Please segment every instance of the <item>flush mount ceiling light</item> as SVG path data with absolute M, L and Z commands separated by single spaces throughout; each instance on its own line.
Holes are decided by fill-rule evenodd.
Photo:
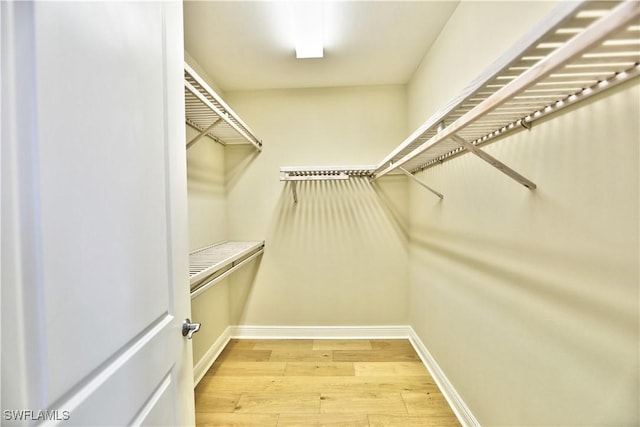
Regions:
M 323 58 L 323 2 L 319 1 L 295 1 L 291 3 L 291 14 L 293 22 L 294 38 L 296 58 Z

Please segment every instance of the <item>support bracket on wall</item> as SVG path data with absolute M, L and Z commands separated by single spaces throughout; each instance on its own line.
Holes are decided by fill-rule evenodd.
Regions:
M 298 202 L 297 193 L 297 183 L 294 179 L 292 182 L 291 180 L 291 186 L 294 203 L 296 203 Z
M 196 136 L 186 144 L 186 149 L 188 149 L 205 136 L 211 131 L 218 125 L 222 123 L 222 118 L 218 118 L 220 119 L 215 120 L 212 124 L 203 130 Z
M 531 181 L 492 156 L 488 154 L 475 145 L 454 134 L 449 137 L 451 139 L 463 147 L 491 165 L 505 174 L 531 190 L 536 189 L 536 184 Z
M 285 176 L 281 176 L 280 181 L 291 181 L 291 188 L 294 201 L 296 203 L 298 202 L 297 189 L 297 181 L 318 181 L 341 180 L 348 180 L 349 176 L 343 173 L 327 175 L 303 176 L 289 176 L 285 174 Z
M 431 188 L 422 181 L 416 177 L 407 170 L 401 167 L 397 168 L 414 181 L 431 192 L 442 200 L 444 198 L 443 194 L 442 194 L 435 190 Z

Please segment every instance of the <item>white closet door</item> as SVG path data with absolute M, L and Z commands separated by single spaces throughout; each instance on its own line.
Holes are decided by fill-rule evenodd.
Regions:
M 194 422 L 191 344 L 181 333 L 182 321 L 190 315 L 189 295 L 184 134 L 182 2 L 2 2 L 2 265 L 2 425 L 58 424 L 63 425 L 188 425 Z

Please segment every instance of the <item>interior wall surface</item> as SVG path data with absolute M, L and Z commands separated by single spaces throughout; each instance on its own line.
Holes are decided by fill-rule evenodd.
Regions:
M 639 202 L 640 84 L 637 79 L 534 124 L 530 131 L 520 130 L 483 148 L 538 185 L 532 192 L 469 153 L 416 174 L 444 195 L 442 202 L 412 182 L 410 186 L 410 323 L 481 425 L 639 425 Z M 549 10 L 552 5 L 541 2 L 462 2 L 408 86 L 410 124 L 415 127 L 451 98 Z
M 228 147 L 226 152 L 229 234 L 235 240 L 266 240 L 265 252 L 260 262 L 230 277 L 231 318 L 233 323 L 243 325 L 353 326 L 407 324 L 407 222 L 408 192 L 404 178 L 372 184 L 365 177 L 341 181 L 306 181 L 297 184 L 298 203 L 294 203 L 290 183 L 279 182 L 279 167 L 284 166 L 337 165 L 373 165 L 406 136 L 406 96 L 403 86 L 362 87 L 238 92 L 227 92 L 226 100 L 264 141 L 264 150 L 260 154 L 243 147 Z
M 204 137 L 187 149 L 187 173 L 190 251 L 196 250 L 221 241 L 227 240 L 227 210 L 225 180 L 225 147 L 208 137 Z M 190 141 L 199 134 L 197 130 L 187 125 L 186 140 Z

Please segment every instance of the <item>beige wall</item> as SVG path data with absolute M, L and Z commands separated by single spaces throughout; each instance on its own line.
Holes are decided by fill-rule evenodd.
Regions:
M 225 147 L 209 138 L 204 137 L 193 145 L 187 152 L 187 172 L 190 250 L 192 251 L 227 239 L 228 232 L 225 175 Z M 200 133 L 187 124 L 187 142 Z
M 340 182 L 299 183 L 299 204 L 294 204 L 289 187 L 279 181 L 279 167 L 289 165 L 374 164 L 406 135 L 406 102 L 404 86 L 228 93 L 224 98 L 265 142 L 261 154 L 249 146 L 223 146 L 205 138 L 188 150 L 188 185 L 191 250 L 222 240 L 266 240 L 265 255 L 193 300 L 192 317 L 204 326 L 194 337 L 194 365 L 200 360 L 228 325 L 387 325 L 408 323 L 407 280 L 408 189 L 404 178 L 394 178 L 373 186 L 363 179 Z M 188 127 L 187 139 L 198 133 Z
M 539 185 L 531 192 L 469 154 L 419 173 L 419 177 L 446 195 L 442 202 L 412 183 L 410 187 L 410 323 L 482 425 L 639 425 L 639 208 L 639 84 L 636 80 L 543 122 L 536 122 L 531 131 L 522 131 L 488 145 L 485 149 Z M 548 10 L 549 4 L 462 2 L 409 86 L 410 123 L 415 126 L 449 99 Z
M 229 232 L 233 239 L 266 239 L 266 248 L 259 269 L 246 271 L 231 278 L 232 318 L 240 324 L 259 325 L 376 325 L 407 324 L 407 248 L 406 244 L 407 188 L 404 180 L 393 180 L 384 183 L 377 189 L 362 178 L 345 181 L 303 182 L 298 185 L 299 203 L 294 204 L 289 186 L 279 181 L 279 166 L 354 164 L 374 164 L 406 135 L 406 116 L 404 88 L 400 86 L 339 88 L 226 93 L 227 100 L 264 140 L 264 152 L 243 162 L 248 165 L 234 175 L 228 189 Z M 227 149 L 227 164 L 240 163 L 237 149 Z

